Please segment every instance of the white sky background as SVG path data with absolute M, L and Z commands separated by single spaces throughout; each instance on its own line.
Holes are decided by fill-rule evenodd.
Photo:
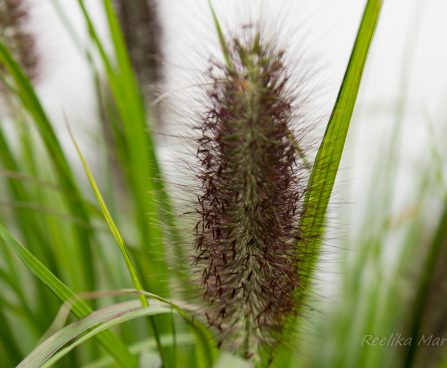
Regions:
M 402 207 L 413 188 L 411 179 L 416 166 L 430 159 L 427 136 L 427 114 L 434 123 L 438 148 L 446 148 L 447 109 L 444 102 L 447 97 L 447 0 L 384 0 L 384 5 L 362 84 L 338 180 L 336 201 L 343 202 L 342 208 L 351 213 L 347 221 L 350 228 L 354 227 L 357 216 L 366 206 L 365 189 L 378 153 L 383 147 L 384 137 L 389 137 L 394 123 L 393 111 L 404 90 L 408 98 L 403 135 L 405 158 L 404 168 L 399 174 L 399 194 Z M 290 35 L 286 42 L 292 51 L 298 44 L 307 53 L 312 55 L 321 72 L 317 77 L 324 87 L 322 97 L 318 99 L 319 113 L 324 116 L 329 115 L 345 70 L 365 3 L 360 0 L 214 0 L 217 12 L 226 30 L 236 30 L 238 24 L 256 18 L 260 11 L 264 18 L 276 28 Z M 66 137 L 65 127 L 61 117 L 64 110 L 78 135 L 84 134 L 84 147 L 92 158 L 96 148 L 88 138 L 98 133 L 94 94 L 88 69 L 82 57 L 73 45 L 51 7 L 51 0 L 30 0 L 34 6 L 33 27 L 38 30 L 40 47 L 44 64 L 39 90 L 45 104 L 56 120 L 61 122 L 59 131 Z M 216 38 L 206 0 L 160 0 L 160 11 L 164 29 L 166 61 L 168 66 L 165 91 L 173 91 L 169 102 L 182 110 L 193 97 L 194 89 L 184 89 L 178 102 L 174 92 L 191 83 L 192 70 L 205 70 L 208 56 L 216 50 Z M 87 40 L 84 25 L 75 0 L 59 0 L 83 41 Z M 87 1 L 103 31 L 103 36 L 107 36 L 101 12 L 100 0 Z M 180 131 L 178 115 L 171 122 L 171 130 Z M 67 148 L 72 144 L 66 138 Z M 411 46 L 404 51 L 406 42 Z

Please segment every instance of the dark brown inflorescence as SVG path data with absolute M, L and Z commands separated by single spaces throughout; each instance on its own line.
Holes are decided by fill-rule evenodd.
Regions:
M 273 43 L 265 41 L 258 30 L 244 28 L 244 37 L 233 39 L 226 47 L 226 61 L 224 65 L 214 64 L 210 71 L 212 86 L 208 92 L 210 107 L 197 126 L 201 133 L 197 141 L 197 156 L 200 163 L 198 178 L 200 184 L 197 211 L 201 219 L 196 226 L 195 261 L 200 273 L 207 307 L 206 315 L 208 322 L 220 331 L 223 343 L 239 350 L 241 354 L 250 357 L 258 351 L 259 347 L 275 345 L 289 317 L 296 313 L 296 292 L 299 287 L 297 245 L 299 241 L 298 225 L 302 204 L 304 178 L 295 136 L 291 130 L 296 116 L 296 89 L 291 88 L 283 51 L 276 49 Z
M 35 49 L 35 40 L 32 34 L 26 30 L 26 26 L 29 16 L 26 4 L 21 0 L 0 0 L 0 41 L 6 45 L 11 52 L 13 56 L 18 62 L 32 81 L 36 79 L 38 72 L 38 58 Z
M 115 0 L 115 4 L 118 16 L 128 49 L 131 61 L 143 94 L 146 99 L 152 99 L 154 86 L 162 80 L 162 61 L 161 38 L 162 31 L 155 0 Z

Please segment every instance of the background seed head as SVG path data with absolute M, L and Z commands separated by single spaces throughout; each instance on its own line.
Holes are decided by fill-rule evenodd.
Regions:
M 29 32 L 26 28 L 29 16 L 27 3 L 22 0 L 0 0 L 0 41 L 4 43 L 9 49 L 14 57 L 32 81 L 35 81 L 38 75 L 39 67 L 39 60 L 36 52 L 35 41 L 33 34 Z
M 163 59 L 162 44 L 163 32 L 158 12 L 158 5 L 156 0 L 115 0 L 114 3 L 126 43 L 133 68 L 140 86 L 141 90 L 147 104 L 149 104 L 154 98 L 155 93 L 163 80 Z M 159 111 L 155 111 L 156 115 L 156 123 L 160 120 Z

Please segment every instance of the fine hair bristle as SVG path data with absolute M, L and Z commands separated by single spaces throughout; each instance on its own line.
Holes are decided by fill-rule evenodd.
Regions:
M 242 27 L 241 33 L 224 46 L 225 62 L 214 62 L 209 70 L 208 109 L 195 124 L 200 133 L 196 141 L 198 166 L 197 179 L 199 186 L 196 212 L 200 218 L 195 228 L 195 265 L 200 276 L 204 299 L 207 305 L 205 314 L 209 323 L 219 331 L 222 344 L 237 350 L 246 358 L 253 356 L 262 348 L 277 345 L 288 318 L 294 316 L 297 309 L 297 291 L 300 286 L 298 248 L 301 237 L 298 229 L 308 170 L 303 163 L 299 146 L 301 135 L 307 128 L 300 129 L 302 116 L 296 112 L 301 109 L 298 88 L 291 83 L 284 51 L 272 41 L 266 38 L 259 27 Z

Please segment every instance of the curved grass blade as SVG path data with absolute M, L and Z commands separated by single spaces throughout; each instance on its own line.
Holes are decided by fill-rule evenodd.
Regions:
M 72 323 L 52 335 L 32 351 L 16 368 L 35 368 L 43 366 L 46 367 L 52 366 L 57 361 L 77 346 L 100 333 L 114 326 L 136 318 L 164 313 L 170 313 L 170 309 L 166 306 L 154 305 L 141 307 L 139 300 L 116 304 L 96 311 L 83 319 Z M 63 346 L 79 337 L 80 338 L 62 350 Z
M 94 328 L 83 336 L 61 350 L 50 359 L 41 367 L 52 367 L 56 362 L 75 348 L 103 331 L 117 325 L 137 318 L 144 317 L 154 316 L 154 315 L 171 313 L 171 310 L 165 306 L 156 306 L 152 304 L 149 306 L 140 308 L 126 311 L 115 318 L 99 326 Z M 173 338 L 169 336 L 165 336 L 163 343 L 169 343 Z M 152 339 L 153 344 L 149 345 L 158 349 L 158 344 L 156 339 Z M 156 356 L 158 360 L 158 355 L 156 355 Z
M 301 246 L 299 252 L 303 259 L 299 272 L 303 277 L 303 294 L 307 291 L 318 257 L 321 244 L 321 238 L 324 228 L 327 209 L 336 177 L 354 108 L 365 64 L 379 17 L 383 0 L 368 0 L 363 15 L 346 72 L 322 141 L 318 151 L 310 178 L 304 204 L 305 211 L 300 223 L 300 227 L 305 239 L 311 239 Z
M 157 295 L 146 291 L 141 291 L 133 289 L 124 289 L 120 290 L 106 291 L 100 292 L 104 295 L 113 296 L 144 296 L 165 304 L 169 307 L 171 311 L 175 311 L 193 331 L 197 356 L 196 357 L 195 366 L 201 368 L 207 368 L 212 366 L 218 355 L 217 344 L 212 333 L 199 321 L 195 317 L 198 311 L 196 307 L 179 302 L 173 302 Z M 176 336 L 178 339 L 177 343 L 173 340 L 171 335 L 166 334 L 159 338 L 165 347 L 164 343 L 169 337 L 170 341 L 165 345 L 183 344 L 183 337 Z M 98 364 L 105 360 L 110 362 L 110 359 L 104 358 Z M 147 340 L 157 343 L 156 339 L 151 339 Z M 133 348 L 129 348 L 131 352 L 135 352 Z M 91 364 L 95 367 L 95 363 Z
M 70 129 L 69 131 L 70 136 L 78 154 L 92 189 L 105 219 L 108 224 L 111 231 L 117 242 L 130 275 L 134 286 L 139 292 L 143 291 L 141 284 L 136 271 L 133 265 L 123 239 L 116 225 L 115 224 L 105 203 L 98 186 L 84 157 Z M 155 323 L 151 317 L 150 322 L 154 335 L 158 345 L 161 356 L 163 353 L 162 347 Z M 142 307 L 148 307 L 148 300 L 140 293 L 140 299 Z
M 8 231 L 0 223 L 0 238 L 5 242 L 7 246 L 11 248 L 36 277 L 42 281 L 62 302 L 72 301 L 72 313 L 78 318 L 82 318 L 86 317 L 92 313 L 92 309 L 61 281 L 36 258 L 20 243 L 10 235 Z M 136 358 L 129 352 L 127 348 L 116 335 L 109 331 L 106 331 L 97 337 L 100 343 L 121 366 L 130 368 L 136 366 Z

